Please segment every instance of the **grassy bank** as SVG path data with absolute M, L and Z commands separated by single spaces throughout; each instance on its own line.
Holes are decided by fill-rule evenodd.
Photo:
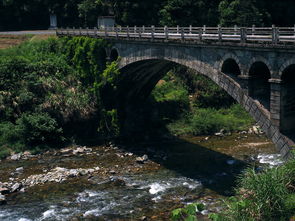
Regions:
M 159 113 L 160 119 L 165 122 L 169 132 L 175 135 L 210 135 L 220 131 L 222 128 L 226 132 L 232 132 L 236 131 L 247 130 L 254 122 L 247 112 L 220 88 L 210 80 L 204 76 L 189 72 L 183 73 L 183 70 L 176 69 L 165 76 L 156 86 L 151 95 L 156 104 L 156 108 Z M 173 103 L 175 105 L 173 109 L 167 110 L 167 107 Z
M 278 220 L 291 221 L 295 219 L 295 159 L 292 159 L 281 166 L 274 168 L 268 168 L 262 171 L 258 171 L 253 168 L 248 168 L 240 175 L 235 192 L 235 196 L 229 198 L 223 202 L 223 211 L 217 214 L 211 214 L 208 216 L 210 220 L 217 221 L 234 221 L 238 220 L 245 221 L 260 221 L 269 220 L 274 221 Z M 190 220 L 197 220 L 197 216 L 201 210 L 199 209 L 196 213 L 196 208 L 201 208 L 202 211 L 205 206 L 195 203 L 187 207 L 174 210 L 171 215 L 173 221 Z

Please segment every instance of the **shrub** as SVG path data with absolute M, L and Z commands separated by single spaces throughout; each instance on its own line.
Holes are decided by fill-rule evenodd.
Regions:
M 31 114 L 24 114 L 16 121 L 16 125 L 10 122 L 5 122 L 0 124 L 0 149 L 4 150 L 8 148 L 14 151 L 23 151 L 27 148 L 28 149 L 37 148 L 54 147 L 54 145 L 59 145 L 63 143 L 64 139 L 62 135 L 62 129 L 58 127 L 56 120 L 52 118 L 46 113 L 35 113 Z
M 31 114 L 24 114 L 16 121 L 18 130 L 20 131 L 20 135 L 23 142 L 26 146 L 40 147 L 52 146 L 60 144 L 65 140 L 62 136 L 62 129 L 58 127 L 56 120 L 51 117 L 46 113 L 35 113 Z

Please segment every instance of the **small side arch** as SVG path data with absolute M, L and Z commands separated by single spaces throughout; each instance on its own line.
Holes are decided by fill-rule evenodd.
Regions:
M 224 69 L 226 64 L 228 63 L 226 62 L 230 62 L 234 61 L 236 64 L 235 70 L 237 70 L 236 66 L 237 67 L 239 68 L 239 72 L 240 72 L 239 74 L 241 74 L 241 69 L 241 64 L 238 58 L 235 54 L 229 53 L 227 54 L 226 55 L 222 57 L 222 59 L 219 64 L 218 70 L 224 73 L 223 70 Z
M 282 79 L 282 77 L 284 72 L 287 68 L 288 67 L 294 64 L 295 64 L 295 57 L 293 58 L 292 58 L 288 60 L 282 65 L 281 66 L 279 70 L 279 74 Z
M 269 71 L 271 76 L 273 76 L 273 71 L 272 71 L 273 69 L 271 65 L 270 64 L 267 59 L 261 56 L 256 56 L 258 57 L 254 57 L 251 59 L 247 68 L 248 72 L 246 72 L 250 75 L 251 74 L 249 74 L 251 69 L 255 63 L 262 63 L 267 67 Z
M 116 61 L 118 59 L 119 55 L 119 50 L 117 48 L 113 47 L 110 51 L 110 56 L 109 57 L 110 61 Z

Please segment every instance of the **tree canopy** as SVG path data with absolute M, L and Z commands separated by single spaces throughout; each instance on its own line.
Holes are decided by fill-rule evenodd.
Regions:
M 254 24 L 258 26 L 268 26 L 272 24 L 279 26 L 293 26 L 295 23 L 295 18 L 294 14 L 295 8 L 295 4 L 294 0 L 274 1 L 270 3 L 266 0 L 151 0 L 147 1 L 137 0 L 2 0 L 0 3 L 0 30 L 11 30 L 48 28 L 49 24 L 49 16 L 51 12 L 57 14 L 58 22 L 58 26 L 85 26 L 92 27 L 96 25 L 96 20 L 98 16 L 107 15 L 114 15 L 116 19 L 117 24 L 122 25 L 138 26 L 145 25 L 179 25 L 186 26 L 190 25 L 199 26 L 205 25 L 212 26 L 216 26 L 219 24 L 223 26 L 231 26 L 235 25 L 242 26 L 250 26 Z

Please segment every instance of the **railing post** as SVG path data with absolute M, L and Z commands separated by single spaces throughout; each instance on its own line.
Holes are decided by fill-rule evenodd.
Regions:
M 234 25 L 234 35 L 237 35 L 237 29 L 238 31 L 237 25 Z
M 94 36 L 97 36 L 97 27 L 94 27 Z
M 141 40 L 141 31 L 139 27 L 138 29 L 138 35 Z
M 192 25 L 190 25 L 189 28 L 189 34 L 192 34 Z
M 129 39 L 130 38 L 129 31 L 129 26 L 127 26 L 127 38 Z
M 252 35 L 255 35 L 255 25 L 252 25 Z
M 109 36 L 108 35 L 106 26 L 104 29 L 105 31 L 105 37 Z
M 113 27 L 115 28 L 116 38 L 117 40 L 118 38 L 118 27 L 117 26 Z
M 83 28 L 79 27 L 79 34 L 81 37 L 82 33 L 82 29 Z
M 69 27 L 66 27 L 66 32 L 68 36 L 69 34 Z
M 176 29 L 178 35 L 179 33 L 179 25 L 177 25 L 177 31 Z
M 134 33 L 137 33 L 137 26 L 134 26 Z
M 202 28 L 199 28 L 199 40 L 202 41 L 202 36 L 203 32 Z
M 203 28 L 203 34 L 206 34 L 206 25 L 204 25 Z
M 154 26 L 152 24 L 151 29 L 151 37 L 153 41 L 154 39 Z
M 164 31 L 166 40 L 168 40 L 169 36 L 168 35 L 168 30 L 167 26 L 164 26 Z
M 246 34 L 247 36 L 246 29 L 247 28 L 240 28 L 241 33 L 240 34 L 241 43 L 246 43 L 247 38 Z
M 72 28 L 73 32 L 73 35 L 77 35 L 75 33 L 75 27 Z
M 274 26 L 276 25 L 272 25 L 272 42 L 273 44 L 277 44 L 278 42 L 278 29 Z
M 86 27 L 86 31 L 87 37 L 89 34 L 89 29 L 90 28 Z
M 181 40 L 183 43 L 184 39 L 184 29 L 185 28 L 181 27 Z
M 220 25 L 218 25 L 218 41 L 221 42 L 222 40 L 222 30 Z
M 146 32 L 145 31 L 145 26 L 143 24 L 142 29 L 142 33 Z

